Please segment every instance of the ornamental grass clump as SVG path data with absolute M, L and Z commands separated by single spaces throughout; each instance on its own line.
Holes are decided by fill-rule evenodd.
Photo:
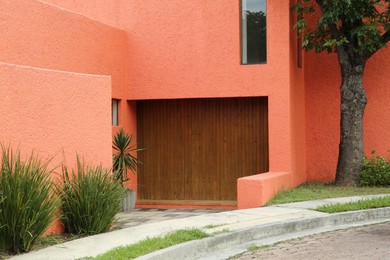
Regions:
M 19 150 L 13 151 L 10 147 L 6 148 L 2 145 L 1 149 L 0 180 L 0 251 L 12 254 L 21 253 L 30 251 L 34 243 L 39 236 L 43 234 L 55 218 L 58 207 L 58 201 L 55 197 L 53 186 L 50 176 L 53 171 L 48 169 L 48 162 L 43 163 L 33 152 L 26 161 L 21 161 Z
M 86 166 L 77 157 L 77 172 L 70 173 L 65 166 L 63 169 L 63 184 L 58 189 L 58 193 L 60 198 L 63 215 L 63 221 L 66 231 L 72 234 L 83 235 L 93 235 L 109 231 L 115 219 L 115 216 L 120 209 L 120 203 L 122 199 L 124 191 L 120 184 L 113 177 L 111 172 L 99 166 L 92 167 Z

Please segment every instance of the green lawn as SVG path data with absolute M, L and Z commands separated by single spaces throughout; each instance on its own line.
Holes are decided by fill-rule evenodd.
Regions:
M 341 203 L 330 205 L 321 206 L 314 209 L 321 212 L 330 213 L 342 212 L 358 210 L 370 209 L 375 208 L 390 207 L 390 197 L 388 196 L 386 197 L 375 198 L 369 199 L 365 199 L 354 202 L 345 203 Z
M 104 254 L 98 256 L 93 259 L 104 260 L 109 260 L 114 259 L 118 260 L 125 259 L 133 259 L 146 254 L 162 249 L 181 243 L 193 240 L 204 238 L 210 236 L 203 231 L 199 229 L 187 229 L 185 230 L 180 230 L 169 233 L 167 235 L 160 237 L 147 238 L 139 242 L 125 247 L 121 247 L 110 251 Z
M 266 205 L 272 205 L 279 204 L 312 200 L 325 199 L 330 198 L 345 197 L 359 195 L 389 194 L 390 194 L 390 187 L 340 187 L 333 184 L 315 183 L 310 183 L 308 184 L 304 184 L 296 188 L 291 190 L 283 191 L 277 194 L 274 199 L 267 203 Z

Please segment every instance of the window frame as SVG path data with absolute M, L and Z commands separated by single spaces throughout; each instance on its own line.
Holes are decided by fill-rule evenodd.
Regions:
M 266 25 L 266 35 L 265 42 L 266 50 L 265 61 L 258 62 L 254 63 L 243 63 L 244 59 L 243 54 L 244 46 L 243 41 L 244 43 L 243 34 L 243 1 L 247 1 L 245 0 L 240 0 L 239 3 L 239 10 L 240 14 L 239 17 L 240 21 L 239 21 L 240 41 L 240 65 L 262 65 L 267 64 L 268 60 L 268 32 L 267 28 L 268 20 L 267 13 L 268 8 L 268 4 L 267 0 L 264 0 L 265 4 Z
M 112 98 L 111 107 L 111 125 L 114 126 L 120 126 L 120 120 L 119 116 L 120 108 L 120 101 L 122 100 L 118 99 Z M 114 104 L 116 101 L 116 122 L 113 121 L 115 121 L 114 112 Z

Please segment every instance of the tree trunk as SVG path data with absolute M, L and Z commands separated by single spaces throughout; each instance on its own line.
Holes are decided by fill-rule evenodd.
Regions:
M 363 76 L 364 64 L 363 66 L 353 67 L 351 66 L 347 69 L 342 69 L 342 75 L 343 81 L 340 89 L 341 95 L 341 114 L 340 135 L 339 154 L 336 175 L 336 184 L 342 186 L 354 186 L 358 185 L 360 173 L 363 161 L 364 155 L 363 130 L 363 116 L 367 100 L 365 91 L 363 85 Z

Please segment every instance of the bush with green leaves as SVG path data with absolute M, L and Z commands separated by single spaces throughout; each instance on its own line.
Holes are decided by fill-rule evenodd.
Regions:
M 51 179 L 52 170 L 48 170 L 48 162 L 43 163 L 33 152 L 25 162 L 21 160 L 19 150 L 13 151 L 10 147 L 6 148 L 2 145 L 1 150 L 0 179 L 0 251 L 13 254 L 26 252 L 30 251 L 37 238 L 45 232 L 55 218 L 58 207 L 58 201 L 55 197 L 53 186 Z
M 113 177 L 112 173 L 101 166 L 94 166 L 96 167 L 87 166 L 77 158 L 77 172 L 69 173 L 66 167 L 63 167 L 63 185 L 58 186 L 58 194 L 60 198 L 63 215 L 63 221 L 66 231 L 72 234 L 85 235 L 93 235 L 109 231 L 115 219 L 115 216 L 120 209 L 120 203 L 123 197 L 124 191 L 120 184 Z
M 390 165 L 388 161 L 384 158 L 375 154 L 375 152 L 373 149 L 371 158 L 364 158 L 364 162 L 360 176 L 360 186 L 390 186 Z

